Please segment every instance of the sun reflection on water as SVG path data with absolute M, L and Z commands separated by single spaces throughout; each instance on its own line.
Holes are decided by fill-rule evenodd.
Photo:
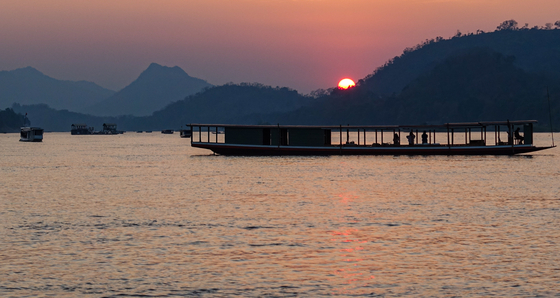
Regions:
M 357 228 L 347 227 L 351 225 L 358 223 L 358 215 L 353 210 L 353 203 L 358 197 L 352 193 L 343 193 L 338 195 L 336 220 L 341 224 L 341 229 L 329 232 L 331 237 L 330 241 L 337 247 L 339 247 L 338 252 L 339 266 L 344 264 L 344 267 L 335 269 L 333 273 L 341 282 L 335 282 L 341 286 L 333 289 L 332 295 L 360 295 L 369 293 L 372 289 L 367 289 L 372 283 L 375 278 L 370 269 L 367 262 L 363 262 L 367 251 L 364 247 L 367 247 L 368 240 L 364 239 L 364 234 Z

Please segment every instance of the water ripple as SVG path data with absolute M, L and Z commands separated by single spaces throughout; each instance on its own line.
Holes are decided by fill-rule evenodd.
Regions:
M 144 134 L 126 134 L 111 138 L 75 138 L 67 134 L 46 132 L 43 147 L 27 146 L 11 139 L 10 134 L 0 136 L 0 261 L 0 296 L 113 297 L 302 297 L 485 296 L 557 297 L 560 277 L 559 234 L 560 186 L 557 182 L 560 165 L 558 148 L 529 157 L 445 156 L 423 157 L 228 157 L 208 155 L 204 150 L 190 148 L 184 139 Z

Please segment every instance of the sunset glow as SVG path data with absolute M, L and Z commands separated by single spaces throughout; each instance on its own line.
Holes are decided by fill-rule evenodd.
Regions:
M 355 82 L 352 80 L 348 78 L 344 78 L 346 79 L 342 79 L 338 84 L 338 88 L 340 89 L 344 89 L 345 90 L 351 87 L 355 87 Z
M 514 19 L 521 25 L 540 26 L 559 21 L 560 2 L 556 0 L 503 0 L 483 1 L 449 0 L 428 1 L 424 0 L 350 0 L 346 1 L 324 0 L 277 1 L 263 0 L 188 0 L 145 1 L 129 0 L 110 1 L 36 0 L 3 0 L 0 12 L 0 70 L 11 70 L 31 66 L 54 78 L 64 80 L 87 80 L 116 91 L 128 85 L 153 62 L 170 67 L 179 66 L 189 74 L 217 85 L 228 83 L 257 82 L 273 86 L 286 86 L 304 93 L 330 86 L 333 78 L 343 74 L 357 80 L 363 78 L 407 48 L 436 37 L 451 38 L 459 30 L 464 34 L 479 31 L 492 32 L 503 20 Z

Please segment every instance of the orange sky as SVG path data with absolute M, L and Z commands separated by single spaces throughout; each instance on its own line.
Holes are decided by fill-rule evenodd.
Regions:
M 340 78 L 349 77 L 357 81 L 391 58 L 402 53 L 404 48 L 437 36 L 448 38 L 458 32 L 493 31 L 503 20 L 514 19 L 522 25 L 539 26 L 560 20 L 560 0 L 273 0 L 6 0 L 2 0 L 0 12 L 0 70 L 10 70 L 31 65 L 53 78 L 71 80 L 86 80 L 114 90 L 119 90 L 131 82 L 152 62 L 168 66 L 179 66 L 192 76 L 202 78 L 213 84 L 256 82 L 274 86 L 286 86 L 307 94 L 314 89 L 335 87 Z

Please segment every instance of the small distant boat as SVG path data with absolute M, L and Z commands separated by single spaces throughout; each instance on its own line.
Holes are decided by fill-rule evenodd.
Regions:
M 147 133 L 152 133 L 152 131 L 150 130 L 148 131 L 145 132 Z
M 174 131 L 170 129 L 165 129 L 167 130 L 162 130 L 161 133 L 164 134 L 173 134 L 174 132 Z
M 43 134 L 44 130 L 42 128 L 36 127 L 23 127 L 21 128 L 20 137 L 20 141 L 25 142 L 42 142 L 43 138 Z
M 184 129 L 180 130 L 180 137 L 183 138 L 190 138 L 192 135 L 192 130 L 188 129 Z
M 101 131 L 96 131 L 95 132 L 94 127 L 89 127 L 85 124 L 72 124 L 71 127 L 71 135 L 111 135 L 122 134 L 125 132 L 123 131 L 118 131 L 117 129 L 117 125 L 113 123 L 103 123 L 103 130 Z
M 117 129 L 117 125 L 113 123 L 103 123 L 103 130 L 97 134 L 105 134 L 109 135 L 122 134 L 125 132 L 123 131 L 118 131 Z
M 87 124 L 72 124 L 71 127 L 71 135 L 89 135 L 93 134 L 94 130 L 94 128 L 92 127 L 88 127 Z

